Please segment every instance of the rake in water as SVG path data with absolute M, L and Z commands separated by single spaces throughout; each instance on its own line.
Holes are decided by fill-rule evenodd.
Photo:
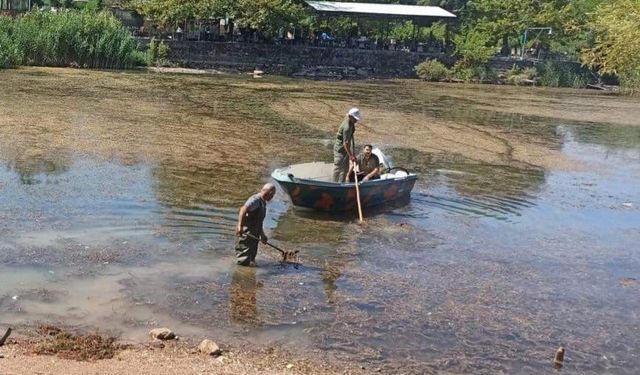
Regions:
M 298 255 L 299 251 L 298 250 L 292 251 L 287 251 L 280 248 L 268 242 L 265 242 L 265 244 L 271 247 L 280 252 L 283 258 L 282 262 L 287 262 L 291 261 L 296 263 L 298 259 Z M 261 241 L 260 239 L 254 236 L 249 233 L 244 233 L 243 235 L 256 240 Z

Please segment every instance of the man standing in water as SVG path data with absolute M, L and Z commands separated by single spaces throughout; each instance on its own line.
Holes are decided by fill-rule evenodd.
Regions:
M 354 152 L 355 152 L 355 142 L 354 140 L 355 124 L 363 118 L 358 108 L 352 108 L 349 111 L 346 119 L 342 122 L 336 135 L 336 138 L 334 146 L 334 167 L 333 178 L 334 182 L 343 183 L 348 171 L 350 161 L 354 162 L 356 159 Z
M 276 190 L 275 185 L 268 183 L 263 186 L 260 192 L 251 196 L 239 210 L 238 221 L 236 228 L 236 234 L 239 238 L 236 245 L 236 249 L 237 264 L 244 266 L 256 266 L 255 260 L 257 253 L 259 240 L 266 244 L 268 239 L 263 230 L 263 222 L 266 215 L 266 204 L 274 197 Z

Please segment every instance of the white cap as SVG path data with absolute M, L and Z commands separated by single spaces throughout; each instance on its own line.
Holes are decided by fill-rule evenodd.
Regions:
M 362 116 L 359 109 L 354 107 L 349 110 L 348 115 L 352 117 L 358 121 L 360 121 L 362 120 Z

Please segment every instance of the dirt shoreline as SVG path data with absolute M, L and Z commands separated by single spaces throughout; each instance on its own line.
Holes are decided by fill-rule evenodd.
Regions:
M 34 348 L 50 338 L 37 335 L 33 327 L 9 338 L 5 345 L 0 348 L 0 375 L 62 374 L 69 375 L 99 374 L 146 375 L 227 374 L 247 375 L 262 374 L 350 374 L 383 373 L 382 369 L 342 366 L 338 368 L 320 359 L 301 358 L 279 347 L 270 347 L 241 348 L 222 345 L 222 354 L 218 356 L 210 356 L 198 352 L 198 342 L 192 338 L 180 337 L 176 340 L 162 341 L 155 341 L 151 339 L 146 343 L 115 342 L 120 347 L 112 358 L 89 361 L 62 358 L 58 355 L 48 355 L 36 354 Z

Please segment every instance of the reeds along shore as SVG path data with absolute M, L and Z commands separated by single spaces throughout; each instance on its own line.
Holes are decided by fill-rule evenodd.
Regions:
M 118 20 L 107 12 L 81 11 L 62 11 L 58 13 L 34 11 L 15 18 L 0 15 L 0 67 L 10 67 L 24 65 L 51 66 L 73 66 L 91 68 L 116 69 L 130 68 L 144 64 L 144 54 L 138 51 L 136 42 Z

